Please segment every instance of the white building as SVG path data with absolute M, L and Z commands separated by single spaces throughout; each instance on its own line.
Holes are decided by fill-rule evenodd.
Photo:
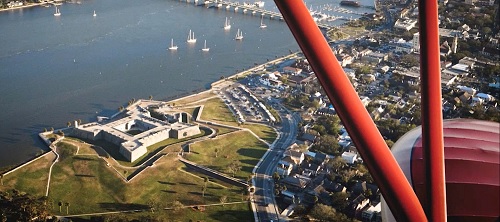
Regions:
M 355 162 L 357 158 L 357 154 L 349 152 L 344 152 L 341 157 L 349 164 L 354 164 L 354 162 Z
M 401 29 L 408 31 L 415 27 L 416 23 L 417 25 L 417 20 L 413 19 L 398 19 L 395 24 L 394 27 L 394 28 Z

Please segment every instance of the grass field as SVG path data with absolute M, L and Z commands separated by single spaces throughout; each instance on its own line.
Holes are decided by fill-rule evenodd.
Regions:
M 249 129 L 253 132 L 259 137 L 269 143 L 272 143 L 277 137 L 277 135 L 275 131 L 270 127 L 266 125 L 256 124 L 244 123 L 246 124 L 241 125 L 241 127 Z
M 174 101 L 170 101 L 167 103 L 174 104 L 175 102 L 175 106 L 182 105 L 180 106 L 184 105 L 194 103 L 203 99 L 205 99 L 215 95 L 213 92 L 210 91 L 206 91 L 194 96 L 186 97 Z
M 4 176 L 3 181 L 3 185 L 0 185 L 0 190 L 17 189 L 34 195 L 41 196 L 45 195 L 47 184 L 49 169 L 52 162 L 55 158 L 55 154 L 51 152 L 45 156 L 16 171 Z
M 211 140 L 202 141 L 191 145 L 191 153 L 186 156 L 186 159 L 219 171 L 231 175 L 228 171 L 227 166 L 231 164 L 232 161 L 238 161 L 241 165 L 241 170 L 234 176 L 241 179 L 245 179 L 250 175 L 254 167 L 266 151 L 267 150 L 267 146 L 256 138 L 249 132 L 240 131 L 224 135 Z M 216 158 L 215 155 L 215 151 L 216 147 L 219 151 Z
M 189 207 L 184 208 L 177 211 L 171 210 L 163 210 L 152 213 L 149 211 L 138 212 L 122 214 L 112 214 L 104 216 L 104 221 L 146 221 L 150 220 L 155 221 L 156 218 L 159 221 L 201 221 L 205 222 L 228 221 L 254 221 L 252 212 L 248 203 L 237 203 L 235 204 L 227 204 L 224 206 L 219 205 L 215 206 L 206 206 L 203 212 L 202 211 Z M 73 221 L 97 221 L 93 218 L 88 216 L 76 219 L 73 218 Z
M 231 112 L 223 102 L 218 98 L 214 98 L 204 102 L 204 108 L 201 117 L 202 120 L 218 122 L 224 124 L 235 126 L 237 126 L 238 125 L 235 118 Z
M 96 156 L 81 156 L 75 155 L 56 164 L 53 170 L 53 174 L 49 196 L 56 204 L 60 201 L 64 203 L 70 203 L 69 214 L 77 214 L 95 212 L 102 212 L 122 210 L 148 209 L 151 201 L 162 203 L 177 200 L 186 205 L 218 203 L 221 196 L 228 196 L 228 202 L 241 201 L 241 189 L 236 187 L 224 188 L 212 183 L 207 184 L 207 190 L 203 198 L 201 190 L 204 183 L 203 179 L 179 169 L 184 165 L 178 161 L 174 161 L 175 156 L 166 157 L 158 161 L 155 166 L 144 171 L 131 182 L 126 183 L 117 177 L 115 172 Z M 64 215 L 64 209 L 61 214 L 56 206 L 52 213 Z M 179 218 L 185 218 L 183 214 Z

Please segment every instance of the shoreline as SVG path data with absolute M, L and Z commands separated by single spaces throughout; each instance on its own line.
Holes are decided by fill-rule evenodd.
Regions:
M 209 89 L 201 90 L 196 90 L 192 92 L 187 95 L 181 96 L 177 98 L 167 99 L 161 100 L 165 102 L 170 102 L 198 95 L 198 94 L 213 90 L 218 86 L 224 83 L 229 80 L 233 80 L 235 78 L 243 77 L 243 76 L 251 74 L 254 70 L 258 70 L 268 65 L 277 63 L 297 56 L 302 52 L 298 51 L 300 52 L 291 53 L 260 64 L 254 66 L 248 69 L 238 72 L 226 77 L 223 79 L 212 82 Z M 0 167 L 1 170 L 0 173 L 4 174 L 8 174 L 22 167 L 29 162 L 30 162 L 43 156 L 52 151 L 49 146 L 49 150 L 45 150 L 41 148 L 44 152 L 42 154 L 31 157 L 24 161 L 17 164 L 11 165 L 13 167 L 5 166 Z M 38 134 L 40 139 L 46 143 L 46 140 L 39 135 L 44 133 L 42 132 Z M 61 128 L 59 129 L 54 129 L 54 132 L 57 132 L 59 130 L 63 130 L 66 128 Z M 173 97 L 178 97 L 174 95 Z M 113 114 L 112 116 L 117 114 Z
M 44 2 L 42 3 L 32 3 L 25 5 L 17 7 L 9 8 L 4 8 L 0 9 L 0 12 L 15 10 L 27 8 L 48 4 L 50 3 Z

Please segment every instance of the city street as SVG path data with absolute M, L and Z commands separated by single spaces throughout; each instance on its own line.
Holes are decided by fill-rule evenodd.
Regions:
M 280 113 L 281 119 L 282 119 L 281 128 L 279 128 L 279 134 L 278 138 L 271 148 L 271 149 L 257 166 L 255 181 L 255 187 L 254 200 L 259 221 L 279 221 L 279 213 L 274 196 L 274 184 L 272 176 L 281 157 L 284 150 L 294 142 L 296 138 L 298 122 L 300 121 L 300 116 L 297 114 L 289 114 L 288 110 L 283 109 Z

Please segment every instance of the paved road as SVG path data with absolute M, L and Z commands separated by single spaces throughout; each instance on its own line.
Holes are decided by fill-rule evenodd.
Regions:
M 260 221 L 279 221 L 279 213 L 274 196 L 274 185 L 272 175 L 276 168 L 276 166 L 282 155 L 283 151 L 295 141 L 297 133 L 297 127 L 300 117 L 298 114 L 292 114 L 285 110 L 279 112 L 282 119 L 281 127 L 279 127 L 279 138 L 273 145 L 268 153 L 257 166 L 255 181 L 255 189 L 254 200 L 256 204 L 256 209 L 259 222 Z

